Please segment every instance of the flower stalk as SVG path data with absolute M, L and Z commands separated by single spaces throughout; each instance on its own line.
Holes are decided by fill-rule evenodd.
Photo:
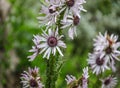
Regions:
M 56 88 L 55 85 L 55 83 L 57 79 L 56 71 L 55 68 L 56 70 L 56 65 L 57 61 L 55 57 L 52 56 L 49 60 L 46 61 L 47 66 L 46 67 L 46 81 L 45 88 Z
M 58 56 L 60 55 L 56 54 L 56 56 L 51 55 L 50 57 L 51 58 L 47 60 L 46 63 L 46 79 L 45 88 L 56 88 L 56 83 L 58 76 L 60 70 L 62 66 L 62 63 L 59 67 L 58 64 Z M 61 26 L 61 20 L 62 20 L 64 16 L 64 12 L 66 11 L 63 11 L 59 16 L 56 23 L 56 31 L 58 26 L 58 32 L 60 35 L 62 31 L 61 28 L 62 24 Z

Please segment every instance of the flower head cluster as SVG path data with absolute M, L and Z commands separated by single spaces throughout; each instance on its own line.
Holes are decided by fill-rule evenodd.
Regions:
M 87 12 L 86 11 L 83 7 L 83 4 L 87 2 L 84 0 L 45 0 L 45 3 L 47 4 L 43 5 L 42 4 L 42 8 L 40 12 L 40 16 L 38 18 L 39 22 L 42 26 L 44 24 L 48 27 L 52 26 L 56 24 L 60 24 L 64 25 L 60 28 L 66 29 L 67 28 L 69 29 L 68 32 L 70 38 L 73 39 L 76 34 L 76 28 L 79 24 L 81 16 L 80 15 L 81 11 Z M 64 17 L 60 19 L 61 21 L 61 23 L 56 23 L 58 22 L 57 19 L 61 17 L 62 14 L 63 16 Z
M 84 0 L 63 0 L 64 4 L 63 9 L 65 9 L 64 18 L 61 22 L 62 25 L 64 25 L 60 28 L 68 28 L 69 30 L 68 29 L 68 34 L 71 39 L 75 38 L 73 37 L 77 35 L 76 32 L 76 27 L 79 25 L 81 16 L 80 15 L 81 11 L 82 11 L 86 12 L 85 8 L 84 10 L 82 3 L 83 4 L 87 2 Z
M 93 73 L 96 73 L 97 75 L 101 73 L 110 68 L 114 71 L 116 70 L 115 65 L 114 67 L 115 63 L 115 60 L 120 61 L 120 59 L 117 57 L 120 56 L 120 51 L 118 49 L 120 46 L 120 42 L 118 42 L 118 36 L 111 34 L 113 35 L 108 35 L 107 31 L 103 36 L 100 32 L 98 36 L 96 36 L 98 37 L 94 39 L 94 50 L 93 54 L 91 54 L 89 55 L 88 64 L 90 64 L 91 68 L 93 69 Z
M 43 33 L 41 36 L 39 35 L 34 36 L 34 39 L 32 39 L 36 41 L 34 41 L 35 45 L 36 46 L 32 47 L 34 48 L 29 51 L 34 52 L 34 54 L 30 56 L 27 57 L 30 58 L 30 61 L 35 60 L 33 59 L 37 56 L 36 55 L 44 53 L 43 58 L 45 58 L 49 59 L 49 58 L 51 54 L 55 55 L 57 51 L 58 51 L 61 56 L 63 56 L 62 51 L 61 52 L 60 47 L 65 48 L 66 48 L 66 47 L 65 43 L 60 39 L 64 36 L 63 35 L 59 36 L 58 32 L 58 28 L 56 31 L 54 31 L 50 29 L 48 29 L 48 35 L 44 30 Z
M 70 88 L 88 88 L 88 76 L 89 78 L 88 71 L 88 67 L 84 68 L 83 71 L 82 78 L 81 78 L 77 80 L 76 77 L 75 77 L 71 75 L 67 75 L 65 79 L 67 83 L 68 86 L 70 86 Z
M 116 86 L 117 82 L 117 78 L 116 77 L 108 76 L 107 78 L 103 79 L 101 79 L 102 83 L 102 87 L 100 88 L 114 88 Z
M 65 28 L 66 30 L 66 27 L 70 29 L 69 30 L 68 33 L 70 38 L 73 39 L 76 34 L 76 28 L 79 23 L 80 19 L 80 13 L 81 11 L 85 11 L 87 10 L 83 9 L 83 3 L 87 3 L 86 2 L 85 0 L 45 0 L 45 3 L 42 4 L 42 7 L 40 12 L 40 16 L 38 18 L 40 24 L 46 26 L 46 31 L 43 31 L 43 34 L 39 35 L 34 35 L 34 37 L 33 41 L 35 45 L 32 48 L 29 52 L 33 52 L 33 55 L 28 56 L 29 59 L 30 57 L 29 61 L 33 61 L 36 57 L 39 53 L 40 54 L 44 53 L 43 58 L 45 58 L 49 59 L 49 58 L 51 54 L 55 55 L 56 53 L 57 50 L 62 57 L 63 55 L 61 51 L 59 47 L 66 48 L 66 46 L 64 42 L 60 39 L 64 36 L 62 35 L 59 36 L 60 31 L 61 28 Z M 47 33 L 48 31 L 48 35 Z
M 28 68 L 28 72 L 26 71 L 25 71 L 20 75 L 22 75 L 21 78 L 21 83 L 23 84 L 23 88 L 43 88 L 44 86 L 41 82 L 41 78 L 39 76 L 39 70 L 36 66 L 35 68 L 31 69 L 33 68 Z

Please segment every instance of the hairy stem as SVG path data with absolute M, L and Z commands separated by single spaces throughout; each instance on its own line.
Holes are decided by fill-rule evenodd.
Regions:
M 48 60 L 47 61 L 46 74 L 46 81 L 45 88 L 55 88 L 55 83 L 57 79 L 56 76 L 56 70 L 55 72 L 56 66 L 56 58 L 51 58 Z

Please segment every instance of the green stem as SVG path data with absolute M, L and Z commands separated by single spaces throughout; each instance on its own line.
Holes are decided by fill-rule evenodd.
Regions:
M 55 83 L 57 79 L 56 76 L 56 70 L 55 72 L 56 64 L 56 58 L 51 58 L 48 60 L 47 61 L 46 74 L 46 81 L 45 88 L 55 88 Z

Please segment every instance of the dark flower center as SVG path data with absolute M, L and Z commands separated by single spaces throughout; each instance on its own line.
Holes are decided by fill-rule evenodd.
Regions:
M 49 9 L 49 13 L 51 13 L 51 14 L 57 11 L 54 10 L 52 9 Z
M 51 5 L 49 8 L 49 13 L 52 14 L 56 12 L 56 8 Z
M 55 47 L 57 44 L 57 38 L 53 36 L 49 37 L 47 42 L 50 47 Z
M 104 61 L 104 59 L 100 58 L 102 59 L 98 58 L 96 60 L 96 64 L 99 65 L 103 65 Z
M 105 85 L 109 85 L 110 83 L 110 79 L 106 79 L 104 83 Z
M 80 20 L 78 16 L 74 16 L 74 17 L 73 21 L 74 25 L 78 25 L 79 24 L 79 20 Z
M 112 48 L 110 46 L 106 48 L 105 51 L 107 54 L 111 54 L 112 52 Z
M 31 79 L 30 82 L 30 86 L 33 87 L 38 87 L 38 84 L 36 80 L 35 79 Z
M 66 2 L 67 6 L 72 7 L 74 5 L 75 1 L 73 0 L 67 0 Z

